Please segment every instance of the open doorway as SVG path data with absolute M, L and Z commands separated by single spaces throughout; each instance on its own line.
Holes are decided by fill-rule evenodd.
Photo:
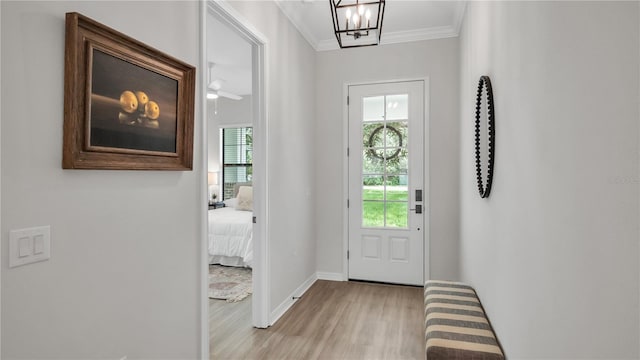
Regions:
M 210 205 L 207 211 L 207 235 L 202 248 L 206 250 L 203 271 L 203 284 L 209 296 L 203 307 L 203 344 L 210 345 L 202 351 L 215 355 L 215 349 L 221 346 L 219 336 L 240 335 L 255 327 L 264 328 L 269 326 L 267 233 L 266 198 L 267 179 L 265 85 L 265 39 L 241 19 L 228 4 L 209 1 L 204 12 L 202 85 L 207 98 L 203 111 L 205 118 L 206 140 L 207 197 Z
M 210 14 L 207 19 L 207 96 L 208 188 L 209 192 L 208 223 L 209 304 L 210 316 L 210 354 L 215 357 L 217 349 L 225 346 L 228 338 L 234 338 L 252 328 L 252 323 L 253 225 L 253 170 L 252 61 L 252 45 L 219 17 Z

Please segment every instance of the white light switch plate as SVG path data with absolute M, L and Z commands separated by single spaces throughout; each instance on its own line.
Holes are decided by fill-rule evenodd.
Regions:
M 39 235 L 35 235 L 33 238 L 33 254 L 35 255 L 39 255 L 43 253 L 44 253 L 45 243 L 44 236 L 40 234 Z
M 18 256 L 21 258 L 28 256 L 29 256 L 33 253 L 32 249 L 33 245 L 33 240 L 29 237 L 22 237 L 18 239 L 18 245 L 19 251 Z
M 50 257 L 50 226 L 38 227 L 14 230 L 10 231 L 9 242 L 9 266 L 10 268 L 31 263 L 48 260 Z

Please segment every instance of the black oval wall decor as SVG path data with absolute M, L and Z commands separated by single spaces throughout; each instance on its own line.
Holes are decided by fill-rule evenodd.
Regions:
M 476 101 L 475 124 L 475 146 L 476 168 L 478 190 L 481 198 L 487 198 L 490 193 L 492 184 L 495 152 L 495 117 L 493 96 L 491 82 L 489 76 L 481 76 L 478 85 Z M 482 171 L 481 150 L 486 150 L 481 148 L 481 121 L 486 121 L 487 129 L 487 150 L 487 169 L 486 184 L 483 178 Z M 487 115 L 486 119 L 482 119 L 482 102 L 485 88 L 486 90 L 486 97 Z

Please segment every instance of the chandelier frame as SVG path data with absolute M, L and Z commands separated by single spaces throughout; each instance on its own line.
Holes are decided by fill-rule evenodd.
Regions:
M 334 32 L 340 48 L 349 48 L 371 46 L 375 46 L 380 44 L 381 33 L 384 16 L 385 4 L 385 0 L 356 0 L 355 3 L 351 3 L 345 4 L 343 0 L 329 0 L 332 14 Z M 353 28 L 348 28 L 349 21 L 347 21 L 345 28 L 341 28 L 338 13 L 338 9 L 354 9 L 356 13 L 359 6 L 373 6 L 377 5 L 377 16 L 375 19 L 375 27 L 369 24 L 365 27 Z M 343 35 L 352 36 L 356 42 L 363 37 L 369 37 L 370 32 L 375 30 L 377 33 L 377 37 L 373 37 L 374 42 L 364 42 L 360 44 L 347 44 L 343 43 Z

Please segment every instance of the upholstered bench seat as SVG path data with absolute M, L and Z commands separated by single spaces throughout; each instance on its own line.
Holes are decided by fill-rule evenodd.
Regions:
M 453 282 L 432 280 L 426 282 L 424 290 L 425 303 L 425 320 L 426 328 L 425 335 L 427 360 L 456 360 L 460 359 L 479 360 L 504 360 L 504 355 L 474 289 L 465 284 Z

